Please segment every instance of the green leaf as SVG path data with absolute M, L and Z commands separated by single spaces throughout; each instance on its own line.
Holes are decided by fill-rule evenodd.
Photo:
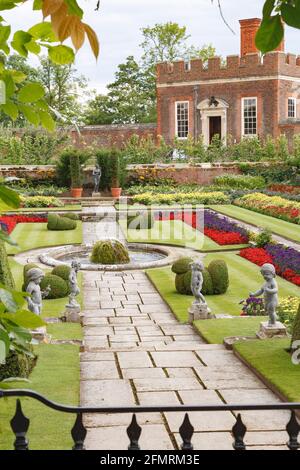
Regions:
M 68 13 L 71 15 L 75 15 L 82 19 L 83 15 L 83 11 L 78 5 L 76 0 L 64 0 L 64 2 L 68 7 Z
M 295 0 L 295 6 L 289 5 L 291 4 L 286 4 L 286 3 L 282 5 L 281 10 L 282 17 L 285 23 L 292 27 L 298 28 L 299 30 L 300 26 L 300 2 L 299 0 Z
M 16 83 L 21 83 L 26 80 L 27 76 L 27 75 L 20 71 L 16 70 L 11 70 L 11 76 L 15 84 Z
M 12 101 L 8 100 L 5 104 L 3 104 L 1 108 L 5 114 L 7 114 L 12 120 L 16 120 L 19 114 L 18 109 L 18 108 Z
M 21 56 L 26 57 L 28 56 L 28 52 L 25 46 L 28 43 L 32 40 L 32 36 L 28 33 L 24 31 L 20 30 L 14 33 L 13 40 L 11 43 L 12 46 Z
M 67 46 L 61 45 L 57 45 L 59 46 L 49 47 L 49 57 L 51 61 L 57 64 L 62 65 L 73 63 L 75 59 L 75 55 L 73 49 Z
M 0 364 L 4 362 L 7 355 L 8 355 L 10 346 L 10 340 L 9 336 L 7 332 L 1 328 L 0 331 Z
M 275 6 L 275 0 L 266 0 L 263 9 L 263 18 L 270 17 L 272 13 Z
M 6 26 L 0 25 L 0 43 L 6 43 L 10 35 L 11 31 L 11 26 Z
M 1 230 L 0 231 L 0 240 L 1 240 L 13 246 L 18 246 L 16 242 L 12 239 L 7 234 Z
M 40 10 L 42 9 L 43 1 L 44 0 L 34 0 L 33 6 L 33 10 Z
M 14 94 L 16 89 L 15 84 L 13 80 L 12 75 L 10 71 L 5 71 L 5 72 L 2 76 L 2 80 L 4 81 L 5 85 L 5 90 L 6 100 Z
M 23 114 L 28 121 L 35 126 L 38 126 L 40 123 L 40 119 L 39 115 L 34 108 L 24 104 L 19 104 L 19 109 Z
M 39 115 L 41 122 L 42 126 L 49 131 L 52 132 L 54 131 L 56 126 L 55 123 L 55 122 L 50 114 L 46 111 L 41 110 L 39 111 Z
M 45 322 L 41 319 L 41 317 L 29 311 L 25 310 L 20 310 L 15 313 L 8 314 L 4 314 L 4 315 L 0 317 L 6 318 L 12 321 L 17 325 L 24 328 L 28 328 L 33 329 L 45 326 Z
M 18 306 L 14 299 L 12 293 L 7 290 L 3 288 L 0 288 L 0 300 L 4 305 L 8 311 L 12 312 L 16 312 L 18 310 Z
M 44 97 L 45 93 L 43 86 L 39 83 L 37 82 L 33 82 L 25 85 L 19 92 L 18 97 L 20 102 L 25 103 L 30 103 L 35 102 L 39 100 Z
M 41 52 L 41 47 L 36 41 L 32 39 L 31 41 L 25 44 L 25 48 L 30 52 L 37 55 Z
M 10 207 L 15 208 L 19 208 L 20 204 L 20 197 L 18 193 L 13 190 L 8 188 L 5 186 L 0 184 L 0 198 L 4 203 Z
M 21 3 L 23 1 L 21 0 L 0 0 L 0 10 L 7 10 L 15 8 L 17 3 Z
M 39 100 L 35 103 L 36 108 L 39 110 L 49 111 L 49 108 L 47 102 L 43 99 Z
M 50 22 L 44 22 L 38 23 L 28 30 L 28 33 L 32 35 L 35 39 L 38 39 L 49 42 L 53 42 L 57 41 L 57 38 L 52 28 L 52 26 Z
M 256 35 L 255 43 L 257 47 L 261 52 L 266 53 L 272 51 L 278 47 L 283 39 L 284 35 L 284 30 L 281 19 L 281 17 L 278 13 L 278 15 L 267 18 L 263 20 L 259 29 Z

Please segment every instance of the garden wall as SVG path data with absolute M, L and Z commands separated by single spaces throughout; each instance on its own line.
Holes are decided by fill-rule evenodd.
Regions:
M 231 164 L 204 164 L 195 166 L 191 166 L 186 164 L 169 164 L 147 165 L 128 165 L 128 177 L 140 175 L 151 175 L 155 179 L 172 179 L 178 183 L 197 183 L 200 185 L 207 185 L 212 184 L 214 177 L 226 174 L 239 174 L 240 171 L 237 165 Z M 52 181 L 55 177 L 55 166 L 51 165 L 43 166 L 34 166 L 0 165 L 0 178 L 13 177 L 24 178 L 33 181 Z M 85 183 L 92 184 L 93 179 L 92 174 L 93 168 L 88 166 L 85 170 Z
M 157 135 L 157 126 L 154 122 L 153 124 L 130 124 L 122 125 L 118 124 L 114 125 L 109 125 L 87 126 L 80 128 L 80 137 L 78 133 L 74 128 L 70 132 L 74 145 L 81 147 L 94 144 L 100 147 L 110 147 L 114 145 L 119 148 L 123 147 L 125 142 L 133 135 L 137 135 L 141 138 L 146 138 L 147 136 L 151 136 L 155 142 Z

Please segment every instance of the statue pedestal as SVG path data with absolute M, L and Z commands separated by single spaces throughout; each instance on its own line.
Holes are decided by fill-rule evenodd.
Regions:
M 30 334 L 31 334 L 33 339 L 41 343 L 43 342 L 45 343 L 49 343 L 50 341 L 50 337 L 47 333 L 46 327 L 41 327 L 33 330 L 30 330 Z
M 81 318 L 82 316 L 80 306 L 76 307 L 71 307 L 67 305 L 66 308 L 66 309 L 63 315 L 64 316 L 66 320 L 64 321 L 68 322 L 77 323 L 81 323 Z
M 211 319 L 215 316 L 211 314 L 211 310 L 209 308 L 207 304 L 201 303 L 193 303 L 189 309 L 188 311 L 189 315 L 189 323 L 191 324 L 196 320 L 200 320 Z
M 99 192 L 93 192 L 92 195 L 93 198 L 96 198 L 101 197 L 101 193 Z
M 282 337 L 287 336 L 287 331 L 285 326 L 280 322 L 276 322 L 276 324 L 275 325 L 271 325 L 270 326 L 268 322 L 261 322 L 260 325 L 260 329 L 256 334 L 256 335 L 259 339 L 263 339 L 277 337 Z

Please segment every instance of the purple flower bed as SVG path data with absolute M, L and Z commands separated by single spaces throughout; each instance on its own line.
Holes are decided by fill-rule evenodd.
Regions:
M 209 228 L 217 230 L 224 232 L 228 232 L 232 233 L 232 232 L 240 234 L 243 238 L 248 239 L 248 232 L 245 228 L 241 227 L 236 223 L 230 220 L 226 216 L 222 216 L 214 212 L 209 210 L 204 210 L 204 222 L 205 228 Z
M 273 258 L 275 264 L 279 266 L 281 271 L 283 271 L 286 269 L 292 269 L 295 273 L 300 274 L 300 252 L 294 249 L 289 247 L 285 247 L 284 245 L 280 244 L 268 244 L 263 247 Z

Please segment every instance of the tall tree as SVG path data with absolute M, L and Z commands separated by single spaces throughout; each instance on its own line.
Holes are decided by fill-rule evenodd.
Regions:
M 60 122 L 59 115 L 61 115 L 63 122 L 67 122 L 71 123 L 79 120 L 82 112 L 80 98 L 84 91 L 86 91 L 88 81 L 83 75 L 79 75 L 76 69 L 71 64 L 59 65 L 54 63 L 46 57 L 41 57 L 40 62 L 40 66 L 37 70 L 37 80 L 45 87 L 45 99 L 51 110 L 54 110 L 54 119 Z

